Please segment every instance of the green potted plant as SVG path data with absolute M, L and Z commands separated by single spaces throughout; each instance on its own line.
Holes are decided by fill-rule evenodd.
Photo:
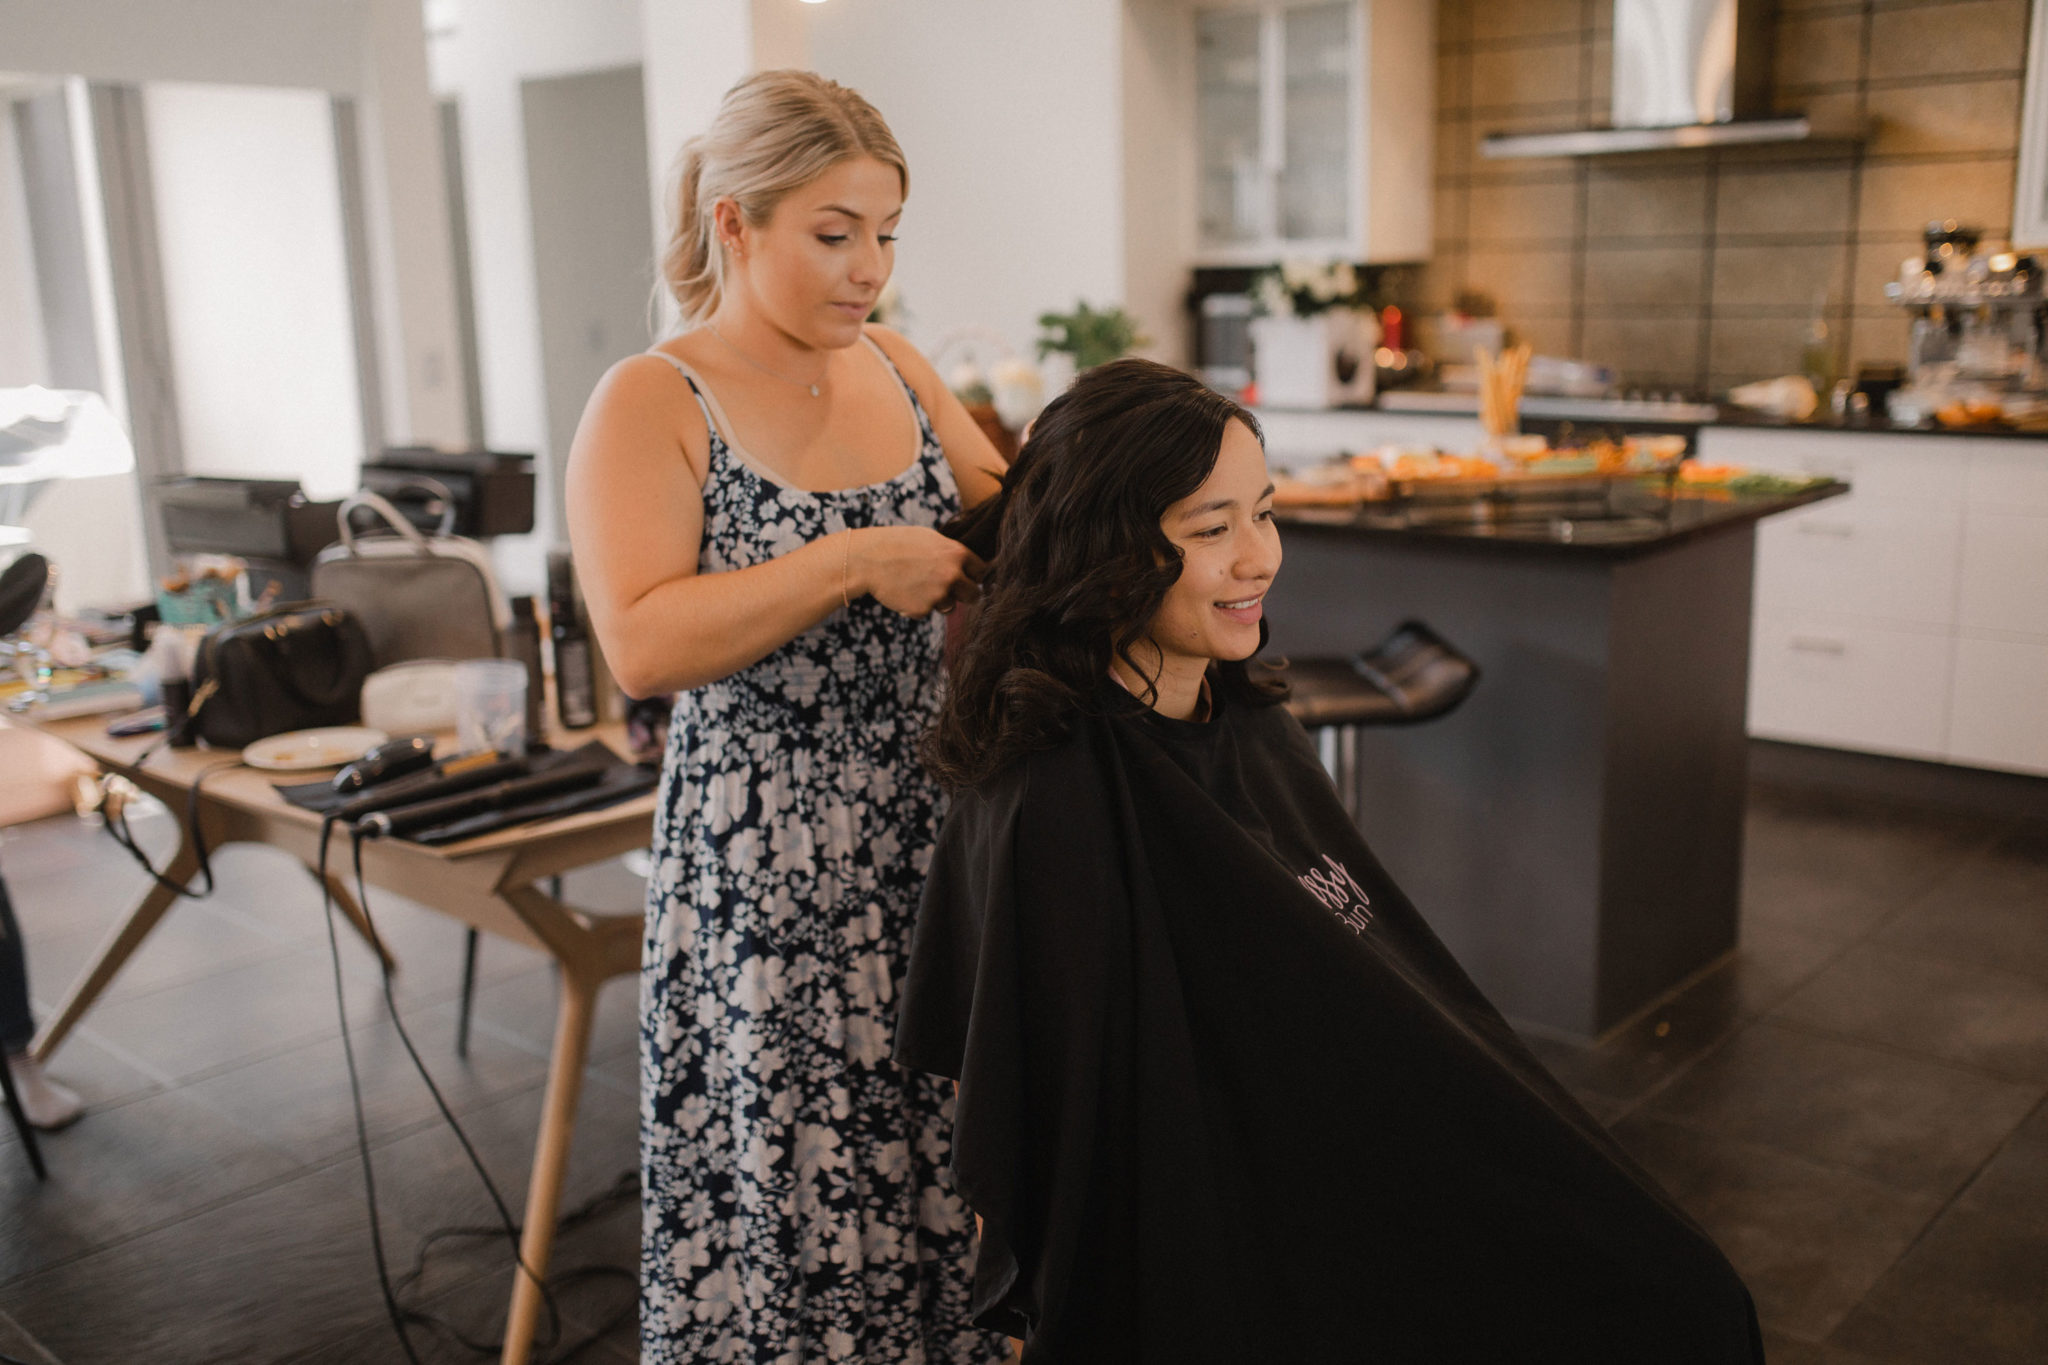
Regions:
M 1077 373 L 1114 360 L 1149 342 L 1141 333 L 1136 320 L 1120 306 L 1114 305 L 1100 311 L 1079 300 L 1071 313 L 1046 312 L 1037 319 L 1042 333 L 1037 342 L 1037 352 L 1041 361 L 1056 353 L 1070 357 Z

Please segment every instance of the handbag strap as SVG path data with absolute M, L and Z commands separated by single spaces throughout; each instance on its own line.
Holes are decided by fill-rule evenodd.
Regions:
M 427 538 L 390 501 L 380 494 L 365 487 L 343 501 L 337 511 L 339 539 L 350 554 L 356 553 L 356 537 L 351 522 L 353 512 L 359 508 L 369 508 L 394 532 L 411 543 L 420 553 L 432 553 Z M 447 504 L 452 510 L 452 497 Z

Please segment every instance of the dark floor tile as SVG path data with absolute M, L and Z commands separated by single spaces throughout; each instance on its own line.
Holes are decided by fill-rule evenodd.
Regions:
M 284 851 L 264 845 L 238 844 L 214 851 L 212 859 L 218 889 L 203 904 L 266 936 L 285 942 L 324 941 L 323 895 L 307 868 Z
M 1771 1018 L 1966 1065 L 2015 1079 L 2048 1083 L 2048 985 L 1992 967 L 1954 963 L 1866 944 L 1852 949 L 1774 1010 Z
M 84 1101 L 88 1113 L 126 1102 L 162 1088 L 162 1080 L 127 1055 L 93 1034 L 88 1024 L 73 1031 L 47 1064 L 46 1073 L 55 1081 L 73 1090 Z
M 1645 1114 L 1860 1172 L 1903 1191 L 1948 1198 L 2013 1131 L 2042 1098 L 2044 1086 L 2012 1082 L 1855 1043 L 1817 1037 L 1766 1021 L 1750 1025 L 1654 1098 L 1643 1108 Z
M 1979 1173 L 1955 1203 L 1957 1208 L 1996 1216 L 2048 1236 L 2048 1103 L 2044 1103 Z
M 451 1335 L 449 1328 L 479 1343 L 501 1343 L 508 1309 L 509 1279 L 488 1272 L 427 1298 L 404 1297 L 403 1303 L 443 1321 L 444 1328 L 415 1323 L 407 1328 L 414 1352 L 425 1365 L 474 1365 L 497 1355 L 472 1352 Z M 583 1282 L 556 1294 L 562 1322 L 550 1336 L 544 1314 L 534 1358 L 551 1359 L 598 1330 L 591 1314 L 611 1315 L 622 1292 L 637 1298 L 637 1286 Z M 395 1327 L 386 1319 L 306 1351 L 286 1357 L 278 1365 L 405 1365 L 409 1358 L 399 1344 Z M 620 1359 L 614 1333 L 574 1354 L 575 1365 L 614 1365 Z
M 0 844 L 0 875 L 6 879 L 16 916 L 27 938 L 98 933 L 134 905 L 148 885 L 148 877 L 109 840 L 91 850 L 68 847 L 69 841 L 50 840 L 56 847 L 46 848 L 44 838 L 22 838 L 24 828 L 39 831 L 48 821 L 0 832 L 12 836 Z
M 637 1094 L 639 1081 L 639 1059 L 636 1039 L 635 1046 L 612 1055 L 600 1062 L 593 1062 L 591 1072 L 628 1093 Z
M 1823 1359 L 1820 1346 L 1788 1337 L 1767 1329 L 1762 1334 L 1767 1365 L 1820 1365 Z
M 172 1221 L 292 1173 L 298 1164 L 194 1098 L 170 1090 L 88 1116 L 60 1132 L 40 1135 L 40 1145 L 51 1178 L 38 1184 L 24 1163 L 0 1162 L 0 1206 L 9 1213 L 0 1223 L 0 1284 Z M 26 1299 L 10 1288 L 4 1298 L 17 1309 Z
M 1995 967 L 2048 984 L 2048 837 L 2030 826 L 2013 832 L 1944 878 L 1880 933 L 1878 942 L 1891 949 L 1938 960 Z
M 386 1224 L 388 1245 L 410 1266 L 418 1239 L 437 1229 L 454 1226 L 492 1228 L 500 1221 L 488 1194 L 453 1133 L 442 1124 L 433 1124 L 378 1146 L 373 1152 L 380 1208 Z M 638 1159 L 637 1106 L 632 1098 L 602 1087 L 586 1086 L 581 1096 L 560 1212 L 565 1214 L 595 1201 L 612 1208 L 607 1196 L 636 1175 Z M 542 1102 L 542 1091 L 537 1087 L 487 1103 L 459 1116 L 464 1131 L 515 1220 L 522 1216 Z M 424 1291 L 435 1292 L 477 1270 L 498 1267 L 510 1278 L 508 1247 L 493 1235 L 437 1251 Z M 352 1155 L 332 1166 L 360 1182 L 358 1160 Z M 601 1218 L 577 1238 L 602 1238 Z M 564 1258 L 574 1243 L 565 1234 Z M 636 1194 L 625 1201 L 637 1208 Z
M 0 1354 L 16 1359 L 24 1365 L 63 1365 L 57 1358 L 48 1352 L 5 1313 L 0 1313 Z
M 1735 956 L 1732 984 L 1736 1009 L 1747 1018 L 1764 1014 L 1833 961 L 1843 949 L 1840 943 L 1780 925 L 1745 924 Z
M 1617 1139 L 1650 1170 L 1717 1241 L 1748 1284 L 1763 1322 L 1778 1333 L 1816 1343 L 1836 1327 L 1941 1208 L 1939 1199 L 1906 1194 L 1854 1173 L 1821 1165 L 1762 1146 L 1711 1136 L 1663 1122 L 1639 1118 L 1624 1121 L 1614 1129 Z
M 564 876 L 562 898 L 569 904 L 584 910 L 606 914 L 639 913 L 644 909 L 647 883 L 645 878 L 630 871 L 621 858 L 574 870 Z
M 398 964 L 393 976 L 394 992 L 401 1001 L 417 1005 L 435 1005 L 459 999 L 467 939 L 466 924 L 403 898 L 372 890 L 370 915 L 377 933 Z M 495 935 L 483 934 L 479 936 L 476 979 L 480 987 L 545 967 L 551 961 L 546 953 Z M 367 941 L 340 920 L 345 966 L 352 974 L 380 982 L 381 968 Z
M 1966 817 L 1828 796 L 1753 793 L 1746 823 L 1743 888 L 1744 928 L 1784 929 L 1842 944 L 1861 937 L 1987 842 L 1983 824 Z
M 199 981 L 163 988 L 140 996 L 100 1001 L 86 1017 L 95 1033 L 162 1074 L 180 1081 L 262 1056 L 275 1054 L 339 1031 L 328 945 L 307 943 L 284 956 L 238 967 Z M 384 1009 L 380 988 L 366 977 L 345 978 L 348 1014 L 351 1022 L 368 1020 Z
M 8 1286 L 5 1295 L 22 1324 L 68 1365 L 121 1364 L 143 1361 L 223 1361 L 262 1365 L 371 1324 L 382 1315 L 359 1190 L 341 1173 L 312 1172 Z
M 7 876 L 10 886 L 42 880 L 70 879 L 99 867 L 139 871 L 95 819 L 85 820 L 66 814 L 0 829 L 0 873 Z M 146 802 L 134 811 L 131 823 L 139 842 L 160 861 L 177 843 L 177 827 L 161 804 Z
M 475 1004 L 476 1018 L 505 1030 L 544 1051 L 551 1048 L 559 1009 L 555 969 L 543 966 L 479 988 Z M 590 1055 L 593 1062 L 603 1062 L 634 1053 L 638 1040 L 638 981 L 630 974 L 613 978 L 600 989 L 593 1021 Z
M 214 975 L 236 966 L 277 957 L 291 951 L 291 945 L 248 927 L 237 918 L 210 909 L 206 904 L 186 901 L 175 904 L 132 955 L 100 998 L 112 1000 Z M 102 929 L 65 935 L 27 936 L 32 993 L 45 1010 L 54 1010 L 73 985 L 96 959 L 109 931 Z
M 1738 958 L 1720 967 L 1662 1005 L 1598 1042 L 1588 1045 L 1532 1035 L 1528 1041 L 1543 1063 L 1582 1100 L 1590 1096 L 1618 1102 L 1626 1109 L 1727 1038 L 1745 1022 L 1743 979 L 1756 969 Z
M 323 1163 L 354 1149 L 357 1138 L 345 1054 L 338 1035 L 192 1082 L 184 1090 L 307 1164 Z M 467 1058 L 455 1055 L 455 1017 L 447 1012 L 410 1012 L 401 1004 L 401 1018 L 436 1086 L 458 1115 L 488 1100 L 535 1085 L 545 1076 L 546 1061 L 531 1049 L 511 1044 L 490 1031 L 472 1030 Z M 438 1117 L 438 1109 L 388 1018 L 379 1012 L 350 1032 L 372 1142 Z
M 1964 1362 L 1979 1365 L 2038 1365 L 2048 1354 L 2048 1232 L 2026 1228 L 1983 1214 L 1957 1209 L 1944 1214 L 1884 1278 L 1836 1333 L 1833 1342 L 1849 1350 L 1934 1362 Z

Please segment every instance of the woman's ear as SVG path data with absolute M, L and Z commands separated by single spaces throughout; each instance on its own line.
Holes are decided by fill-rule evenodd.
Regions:
M 725 196 L 714 203 L 712 212 L 714 232 L 719 246 L 734 258 L 743 257 L 745 250 L 744 237 L 746 224 L 736 200 Z

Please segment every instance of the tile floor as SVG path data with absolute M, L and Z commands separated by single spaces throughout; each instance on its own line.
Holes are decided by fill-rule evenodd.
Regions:
M 1772 1365 L 2001 1365 L 2048 1360 L 2048 820 L 1966 814 L 1758 785 L 1750 803 L 1742 951 L 1672 1000 L 1594 1048 L 1531 1040 L 1556 1071 L 1713 1233 L 1748 1279 L 1765 1321 Z M 34 1362 L 401 1362 L 375 1285 L 328 949 L 309 880 L 280 854 L 238 847 L 219 858 L 220 894 L 176 907 L 52 1067 L 90 1101 L 87 1118 L 44 1142 L 53 1179 L 35 1184 L 11 1131 L 0 1131 L 0 1354 Z M 539 956 L 487 940 L 468 1061 L 452 1052 L 462 935 L 453 923 L 382 895 L 372 905 L 403 962 L 397 998 L 423 1053 L 516 1213 L 524 1188 L 552 1018 L 552 974 Z M 401 1270 L 428 1229 L 490 1222 L 491 1207 L 398 1046 L 367 951 L 344 940 L 344 992 L 362 1080 L 387 1245 Z M 0 857 L 28 937 L 37 1002 L 46 1012 L 87 958 L 109 919 L 138 895 L 142 876 L 100 831 L 68 818 L 0 831 Z M 561 1237 L 559 1267 L 632 1266 L 638 1231 L 633 1198 L 603 1198 L 634 1168 L 633 985 L 622 978 L 604 992 L 565 1204 L 597 1203 L 594 1215 Z M 415 1296 L 473 1336 L 494 1334 L 509 1283 L 503 1243 L 481 1240 L 436 1252 Z M 629 1282 L 594 1275 L 561 1290 L 566 1341 L 586 1336 L 631 1303 Z M 616 864 L 571 878 L 570 899 L 603 910 L 634 906 L 639 888 Z M 611 1330 L 575 1358 L 600 1364 L 636 1358 L 630 1323 Z M 420 1332 L 423 1360 L 484 1359 Z M 159 851 L 174 833 L 162 815 L 137 826 Z

